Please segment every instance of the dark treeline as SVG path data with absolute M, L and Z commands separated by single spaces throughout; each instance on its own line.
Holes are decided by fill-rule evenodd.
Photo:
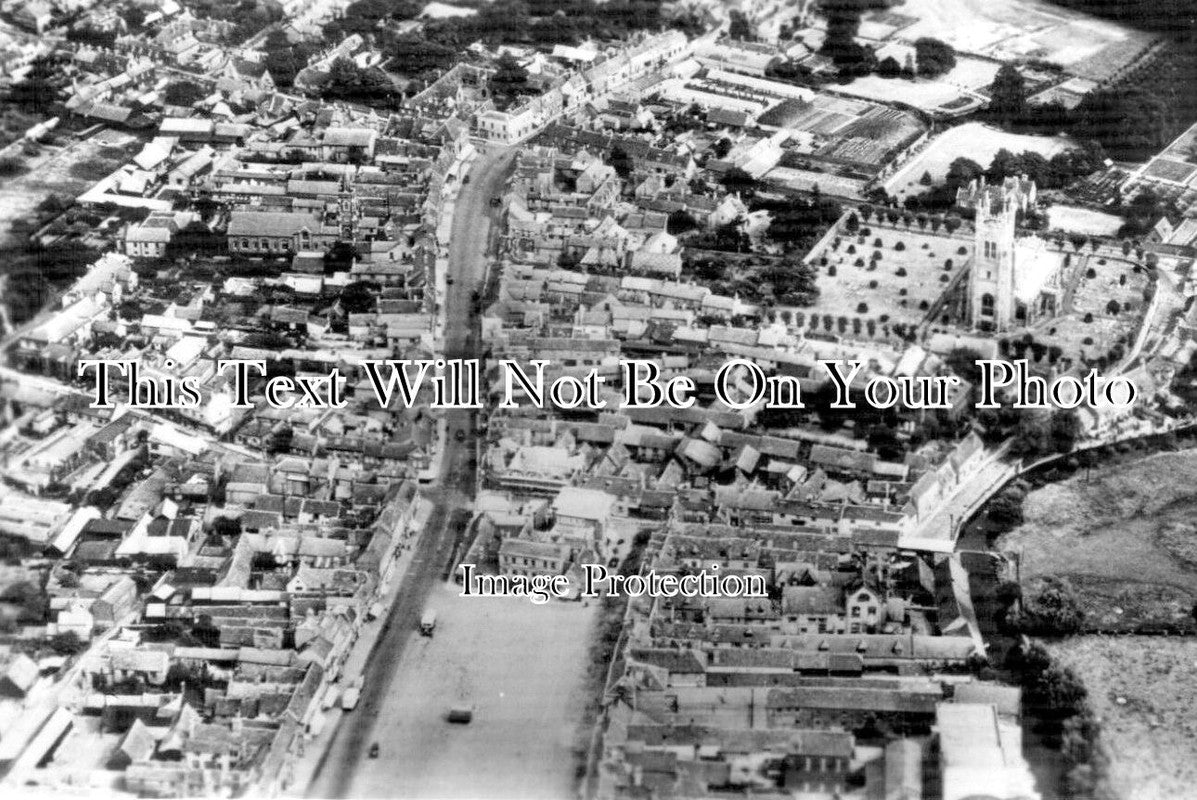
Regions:
M 1192 33 L 1197 27 L 1197 5 L 1191 0 L 1049 0 L 1054 4 L 1113 20 L 1131 27 L 1160 32 L 1181 34 Z

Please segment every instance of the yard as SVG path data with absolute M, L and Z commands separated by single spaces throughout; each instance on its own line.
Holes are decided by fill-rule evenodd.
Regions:
M 922 150 L 885 181 L 884 188 L 890 195 L 901 198 L 911 194 L 920 194 L 926 189 L 919 182 L 925 172 L 930 174 L 933 181 L 943 182 L 951 162 L 960 157 L 968 158 L 986 168 L 1001 148 L 1017 153 L 1030 150 L 1049 157 L 1072 148 L 1074 143 L 1066 137 L 1050 137 L 1011 133 L 979 123 L 969 122 L 949 129 L 925 145 Z
M 1138 624 L 1193 626 L 1191 612 L 1197 592 L 1197 527 L 1191 522 L 1197 503 L 1191 488 L 1197 480 L 1197 449 L 1158 454 L 1115 466 L 1078 471 L 1073 477 L 1033 490 L 1024 501 L 1025 523 L 997 541 L 998 550 L 1019 555 L 1023 583 L 1042 576 L 1064 576 L 1077 587 L 1089 629 L 1134 630 Z
M 1095 716 L 1100 720 L 1102 746 L 1109 759 L 1109 783 L 1114 795 L 1124 800 L 1191 797 L 1197 780 L 1197 668 L 1197 640 L 1176 638 L 1081 636 L 1048 645 L 1053 657 L 1072 667 L 1084 681 Z
M 819 270 L 818 281 L 820 296 L 817 306 L 819 326 L 824 327 L 827 316 L 837 321 L 832 324 L 838 328 L 838 318 L 846 317 L 853 333 L 858 334 L 855 320 L 860 318 L 865 334 L 869 334 L 869 321 L 878 330 L 884 325 L 918 325 L 971 256 L 971 243 L 962 238 L 952 237 L 913 225 L 879 225 L 874 221 L 864 225 L 856 236 L 845 234 L 830 242 L 826 250 L 811 255 Z

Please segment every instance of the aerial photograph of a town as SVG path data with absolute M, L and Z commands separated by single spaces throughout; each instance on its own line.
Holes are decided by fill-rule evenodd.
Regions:
M 1197 0 L 0 0 L 0 798 L 389 798 L 404 800 L 1194 800 L 1197 783 Z

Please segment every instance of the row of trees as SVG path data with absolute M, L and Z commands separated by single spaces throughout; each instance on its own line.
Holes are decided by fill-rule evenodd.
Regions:
M 919 181 L 929 189 L 906 198 L 904 204 L 907 209 L 930 212 L 945 211 L 955 206 L 958 189 L 968 186 L 970 182 L 983 176 L 991 182 L 999 182 L 1009 177 L 1025 176 L 1034 181 L 1040 189 L 1056 189 L 1064 187 L 1102 167 L 1105 157 L 1104 149 L 1097 142 L 1089 142 L 1047 158 L 1036 151 L 1013 152 L 1003 148 L 997 152 L 987 168 L 966 157 L 959 157 L 951 163 L 942 183 L 936 185 L 928 172 Z

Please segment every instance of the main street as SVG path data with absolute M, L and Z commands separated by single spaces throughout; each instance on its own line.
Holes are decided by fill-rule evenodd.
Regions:
M 381 635 L 366 666 L 362 693 L 357 710 L 343 716 L 308 792 L 312 797 L 342 797 L 351 795 L 355 777 L 363 764 L 375 729 L 397 687 L 393 687 L 396 668 L 418 626 L 420 616 L 434 587 L 441 583 L 456 554 L 470 516 L 469 507 L 475 487 L 475 449 L 476 413 L 469 410 L 454 410 L 446 413 L 447 430 L 440 482 L 422 493 L 435 505 L 427 527 L 418 537 L 409 570 L 397 579 L 402 581 Z M 499 212 L 490 205 L 490 198 L 501 194 L 515 151 L 481 152 L 473 164 L 456 201 L 448 250 L 446 291 L 444 299 L 444 349 L 447 357 L 474 357 L 479 333 L 473 299 L 486 272 L 492 225 L 497 224 Z

